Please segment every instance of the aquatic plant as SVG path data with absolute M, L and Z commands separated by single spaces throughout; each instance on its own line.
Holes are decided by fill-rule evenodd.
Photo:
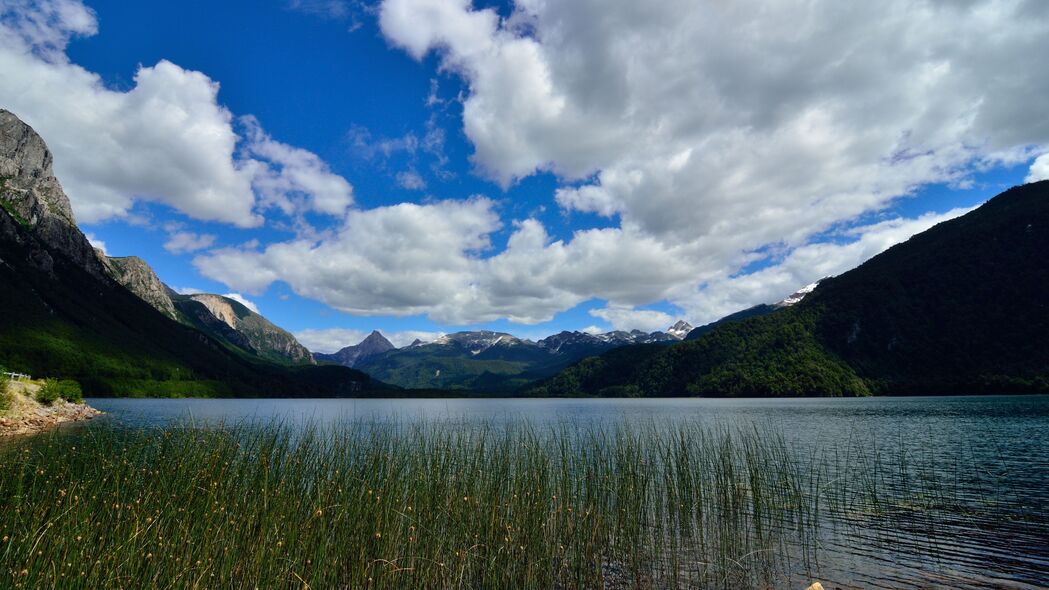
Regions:
M 959 505 L 937 476 L 914 477 L 912 467 L 859 454 L 845 456 L 792 446 L 779 434 L 766 427 L 710 428 L 695 424 L 536 429 L 525 424 L 498 426 L 463 423 L 373 423 L 359 420 L 328 428 L 270 423 L 205 426 L 186 423 L 163 429 L 125 430 L 103 423 L 0 446 L 0 586 L 16 588 L 213 588 L 622 588 L 767 587 L 785 579 L 803 580 L 812 571 L 826 526 L 867 526 L 881 517 L 918 525 L 930 510 Z

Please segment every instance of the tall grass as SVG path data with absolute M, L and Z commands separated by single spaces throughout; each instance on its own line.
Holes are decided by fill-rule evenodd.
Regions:
M 937 476 L 924 480 L 871 452 L 858 458 L 799 451 L 768 428 L 709 428 L 697 425 L 534 429 L 526 425 L 498 427 L 448 423 L 406 424 L 355 421 L 330 428 L 292 426 L 275 423 L 198 427 L 188 423 L 164 429 L 128 431 L 104 424 L 22 440 L 0 448 L 0 588 L 718 588 L 767 587 L 813 568 L 826 522 L 855 523 L 898 513 L 915 514 L 956 501 Z M 913 485 L 906 495 L 885 491 Z
M 566 427 L 543 433 L 522 425 L 507 429 L 439 424 L 405 426 L 356 422 L 334 429 L 297 429 L 273 423 L 199 428 L 187 424 L 164 430 L 124 431 L 105 425 L 33 439 L 0 452 L 0 585 L 18 588 L 204 587 L 285 588 L 563 588 L 728 585 L 767 578 L 778 571 L 786 542 L 814 525 L 792 454 L 777 436 L 755 430 L 712 430 L 686 426 L 670 431 L 620 426 L 577 432 Z

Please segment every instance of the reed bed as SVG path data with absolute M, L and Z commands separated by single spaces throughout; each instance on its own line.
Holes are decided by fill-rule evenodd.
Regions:
M 867 519 L 912 506 L 885 503 L 878 486 L 900 486 L 896 468 L 800 453 L 769 427 L 711 428 L 689 423 L 670 427 L 613 425 L 586 429 L 441 423 L 407 424 L 354 421 L 327 428 L 255 423 L 202 426 L 186 423 L 162 429 L 128 430 L 102 424 L 22 440 L 0 449 L 0 587 L 29 588 L 714 588 L 763 587 L 813 567 L 827 513 Z M 918 482 L 914 495 L 937 505 L 949 503 L 943 489 Z

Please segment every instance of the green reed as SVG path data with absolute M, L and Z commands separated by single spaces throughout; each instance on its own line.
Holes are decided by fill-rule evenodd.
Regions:
M 540 429 L 524 425 L 501 427 L 446 423 L 406 424 L 353 421 L 333 427 L 301 427 L 277 423 L 200 426 L 186 423 L 164 429 L 124 430 L 104 423 L 5 443 L 0 450 L 0 588 L 631 588 L 767 586 L 786 572 L 807 569 L 819 544 L 821 512 L 881 511 L 882 464 L 836 464 L 823 455 L 800 453 L 769 427 L 709 428 L 691 422 L 670 427 L 610 425 L 578 430 L 568 426 Z M 845 486 L 830 472 L 831 466 L 863 485 Z

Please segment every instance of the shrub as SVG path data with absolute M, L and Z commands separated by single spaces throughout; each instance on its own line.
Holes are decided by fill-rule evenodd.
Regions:
M 73 403 L 82 403 L 83 399 L 82 390 L 80 384 L 74 380 L 63 380 L 47 379 L 45 383 L 37 393 L 35 399 L 40 403 L 47 405 L 51 405 L 60 398 Z
M 3 373 L 7 370 L 0 366 L 0 413 L 6 412 L 10 406 L 10 395 L 8 392 L 9 377 Z
M 35 395 L 36 401 L 44 405 L 49 406 L 51 405 L 61 397 L 60 392 L 61 387 L 59 381 L 51 379 L 47 379 L 44 384 Z
M 69 379 L 65 379 L 58 382 L 60 397 L 72 403 L 83 403 L 83 395 L 81 387 L 77 381 Z

